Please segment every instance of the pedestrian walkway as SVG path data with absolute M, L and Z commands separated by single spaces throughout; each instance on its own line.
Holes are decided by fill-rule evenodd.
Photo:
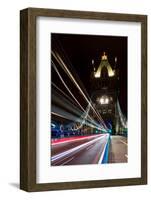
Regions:
M 111 140 L 109 154 L 109 163 L 126 163 L 128 160 L 128 149 L 127 138 L 123 136 L 111 136 Z

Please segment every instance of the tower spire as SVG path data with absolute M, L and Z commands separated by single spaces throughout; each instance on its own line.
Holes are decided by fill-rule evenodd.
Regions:
M 105 51 L 104 51 L 102 56 L 102 60 L 107 60 L 107 56 Z

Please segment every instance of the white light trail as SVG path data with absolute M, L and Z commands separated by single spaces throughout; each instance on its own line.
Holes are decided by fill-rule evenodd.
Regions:
M 54 87 L 57 88 L 64 96 L 67 97 L 70 102 L 74 103 L 73 101 L 72 102 L 70 97 L 65 93 L 58 87 L 53 82 L 52 84 Z M 98 126 L 96 122 L 94 122 L 94 120 L 89 116 L 89 114 L 87 116 L 91 120 L 91 123 L 95 124 L 96 126 Z M 84 110 L 84 107 L 83 110 L 82 110 L 83 112 L 87 112 Z M 89 105 L 87 107 L 86 110 L 87 110 L 87 108 L 89 107 Z M 81 107 L 83 107 L 81 106 Z M 82 118 L 82 116 L 81 117 Z M 79 103 L 80 104 L 80 103 Z M 81 109 L 82 109 L 82 108 Z M 89 120 L 88 120 L 89 121 Z M 94 127 L 95 128 L 95 127 Z
M 80 107 L 83 111 L 84 112 L 86 113 L 85 118 L 84 116 L 83 122 L 81 126 L 78 128 L 81 128 L 84 123 L 84 122 L 87 116 L 88 117 L 90 118 L 92 123 L 94 123 L 94 121 L 88 114 L 90 109 L 91 103 L 89 102 L 88 106 L 89 110 L 87 111 L 85 111 L 85 110 L 74 96 L 67 85 L 66 84 L 60 74 L 56 67 L 56 66 L 52 61 L 52 66 L 53 66 L 60 79 L 70 94 Z M 103 128 L 104 129 L 101 125 L 97 126 L 95 126 L 95 127 L 100 130 L 101 129 Z M 94 124 L 96 125 L 96 123 Z
M 82 90 L 79 85 L 76 81 L 72 74 L 71 73 L 68 69 L 65 64 L 61 58 L 58 54 L 59 53 L 55 53 L 57 54 L 57 57 L 53 51 L 52 50 L 52 55 L 53 55 L 60 65 L 61 67 L 62 65 L 63 69 L 65 69 L 66 72 L 75 85 L 79 90 L 82 95 L 89 105 L 89 102 L 92 109 L 95 113 L 98 118 L 104 126 L 106 130 L 107 129 L 108 129 L 106 126 L 106 125 L 103 120 L 102 118 L 97 112 L 94 108 L 91 103 Z
M 81 136 L 81 138 L 68 139 L 68 140 L 63 141 L 59 142 L 61 141 L 57 142 L 50 144 L 53 146 L 62 144 L 67 143 L 78 141 L 85 140 L 98 137 L 98 135 L 93 135 L 89 136 Z M 106 134 L 101 134 L 101 136 L 104 136 Z
M 72 103 L 76 103 L 71 99 L 72 98 L 68 96 L 70 95 L 68 95 L 62 90 L 57 86 L 56 85 L 55 83 L 51 82 L 51 83 L 60 93 L 61 91 L 61 95 L 62 94 Z
M 83 148 L 84 148 L 89 145 L 99 140 L 104 137 L 107 137 L 104 135 L 102 136 L 101 134 L 101 136 L 95 139 L 93 139 L 93 140 L 80 145 L 69 150 L 63 152 L 52 157 L 51 158 L 52 163 L 53 162 L 62 158 L 72 153 L 78 152 L 79 151 Z
M 80 107 L 83 111 L 84 109 L 78 101 L 74 96 L 67 85 L 66 84 L 60 74 L 55 64 L 52 62 L 52 66 L 53 66 L 60 79 L 64 85 L 67 90 L 76 102 Z

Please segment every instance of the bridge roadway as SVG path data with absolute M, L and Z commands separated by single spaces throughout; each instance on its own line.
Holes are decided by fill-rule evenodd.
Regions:
M 58 139 L 56 141 L 52 141 L 51 148 L 51 166 L 70 165 L 91 164 L 100 164 L 102 163 L 105 152 L 106 146 L 109 138 L 109 134 L 100 134 L 102 135 L 81 136 L 68 138 Z M 112 163 L 127 162 L 127 143 L 125 138 L 121 136 L 112 136 L 111 138 L 111 142 L 109 152 L 109 163 Z
M 106 145 L 108 141 L 109 135 L 107 134 L 100 134 L 102 135 L 84 136 L 78 137 L 65 140 L 57 142 L 52 143 L 51 154 L 51 164 L 52 166 L 59 165 L 68 165 L 87 164 L 97 164 L 97 163 L 102 161 L 105 148 Z

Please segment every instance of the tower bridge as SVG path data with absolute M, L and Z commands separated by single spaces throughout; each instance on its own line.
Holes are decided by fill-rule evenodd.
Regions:
M 114 66 L 111 66 L 108 60 L 108 57 L 105 51 L 101 57 L 101 60 L 99 65 L 97 69 L 94 62 L 94 60 L 92 61 L 93 67 L 93 71 L 90 78 L 91 80 L 91 99 L 93 103 L 94 106 L 100 114 L 107 125 L 108 126 L 112 127 L 112 134 L 114 135 L 121 134 L 125 134 L 124 130 L 127 128 L 127 124 L 126 119 L 123 114 L 121 110 L 118 98 L 119 92 L 119 69 L 117 66 L 117 57 L 115 57 L 115 61 Z
M 119 69 L 117 65 L 117 59 L 116 57 L 114 66 L 111 66 L 106 53 L 102 54 L 99 66 L 95 66 L 94 60 L 92 61 L 93 69 L 90 78 L 91 87 L 89 93 L 85 92 L 87 91 L 80 78 L 76 73 L 70 63 L 65 60 L 65 56 L 62 56 L 62 52 L 58 52 L 58 48 L 52 50 L 51 59 L 52 57 L 51 65 L 53 72 L 51 86 L 52 95 L 51 96 L 51 165 L 63 165 L 86 164 L 99 163 L 97 164 L 120 162 L 127 162 L 127 141 L 125 131 L 127 134 L 127 120 L 122 112 L 118 98 L 119 92 Z

